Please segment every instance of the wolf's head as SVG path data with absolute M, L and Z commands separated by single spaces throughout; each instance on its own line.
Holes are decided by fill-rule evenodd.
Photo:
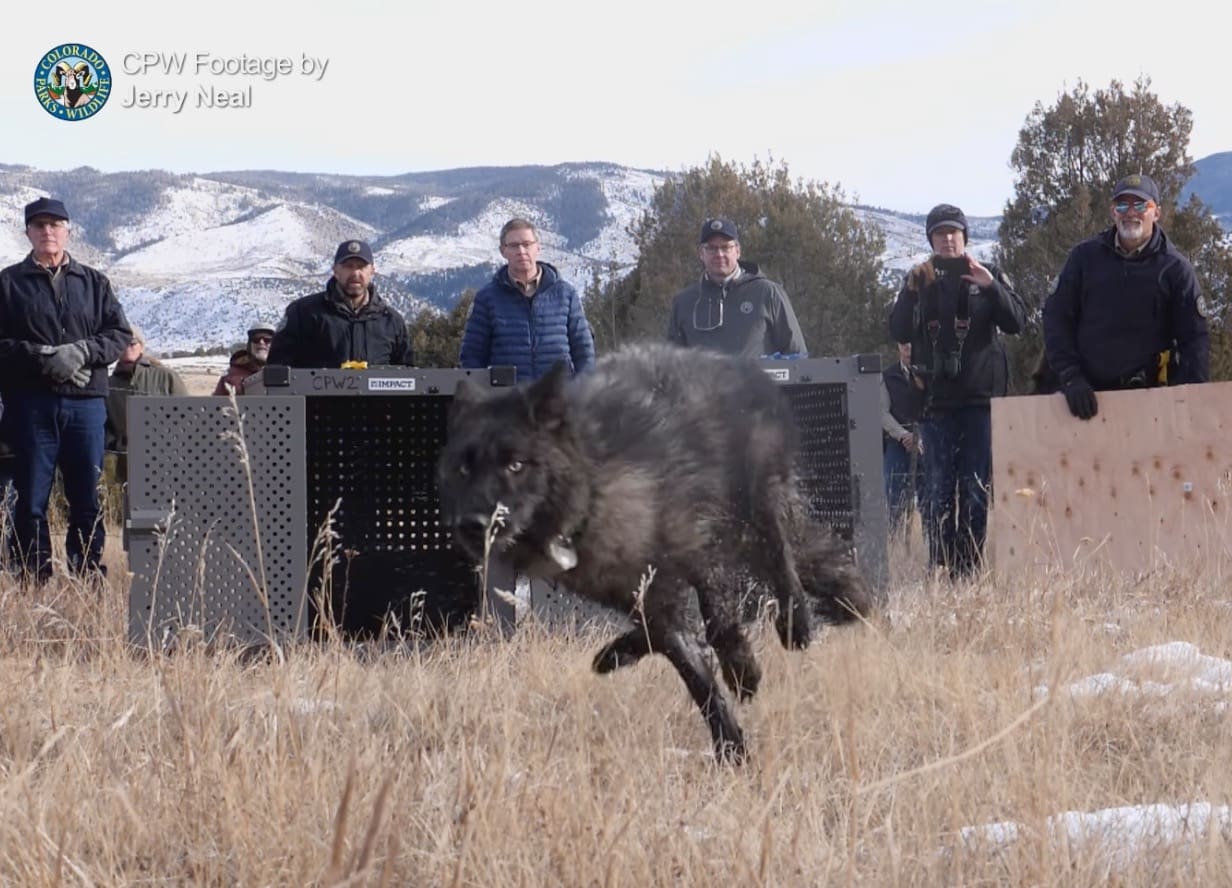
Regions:
M 483 556 L 485 536 L 491 527 L 497 550 L 504 550 L 518 569 L 538 575 L 559 573 L 572 567 L 576 557 L 567 536 L 580 523 L 585 484 L 569 421 L 566 393 L 567 370 L 562 362 L 539 381 L 490 394 L 464 381 L 457 387 L 448 420 L 447 440 L 438 461 L 438 480 L 443 523 L 452 529 L 455 541 L 476 561 Z M 505 507 L 493 525 L 498 505 Z

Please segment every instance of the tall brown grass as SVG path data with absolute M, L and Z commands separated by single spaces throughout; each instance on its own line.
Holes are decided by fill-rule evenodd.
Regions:
M 1215 832 L 1192 848 L 1156 847 L 1118 871 L 1095 849 L 1050 843 L 1042 824 L 1051 813 L 1144 803 L 1230 800 L 1232 755 L 1227 716 L 1207 697 L 1181 692 L 1162 699 L 1042 700 L 1036 690 L 1105 670 L 1130 649 L 1181 638 L 1221 658 L 1232 653 L 1228 592 L 1199 576 L 1161 575 L 1140 580 L 1037 578 L 952 585 L 933 583 L 919 567 L 919 544 L 899 548 L 890 608 L 866 627 L 829 631 L 805 654 L 784 653 L 770 631 L 756 633 L 767 680 L 743 716 L 754 759 L 742 769 L 715 766 L 703 725 L 669 665 L 656 658 L 601 680 L 588 670 L 599 636 L 555 636 L 528 626 L 508 639 L 482 627 L 465 638 L 381 653 L 336 642 L 292 646 L 284 660 L 209 649 L 186 640 L 173 655 L 149 654 L 127 644 L 125 562 L 114 532 L 106 550 L 112 578 L 103 594 L 62 578 L 39 590 L 0 583 L 0 883 L 18 885 L 659 885 L 728 883 L 746 885 L 1211 885 L 1232 883 L 1230 836 Z M 962 845 L 956 837 L 963 826 L 1007 819 L 1027 824 L 1023 838 L 1007 847 Z

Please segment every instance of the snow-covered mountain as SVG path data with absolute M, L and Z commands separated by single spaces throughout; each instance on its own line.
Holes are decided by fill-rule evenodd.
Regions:
M 241 341 L 247 328 L 257 321 L 276 322 L 290 298 L 320 289 L 329 276 L 333 250 L 342 239 L 363 238 L 374 244 L 379 288 L 408 317 L 426 305 L 449 308 L 465 288 L 483 284 L 501 260 L 495 244 L 501 224 L 513 215 L 532 219 L 540 230 L 544 258 L 580 287 L 596 276 L 625 273 L 637 261 L 629 229 L 648 207 L 656 189 L 669 174 L 602 163 L 578 163 L 547 167 L 474 168 L 388 177 L 337 176 L 261 171 L 184 175 L 153 171 L 104 174 L 88 168 L 61 173 L 0 164 L 0 265 L 19 260 L 29 249 L 19 224 L 23 205 L 43 193 L 62 196 L 74 217 L 73 254 L 108 273 L 131 319 L 142 326 L 155 351 L 213 348 Z M 884 263 L 895 278 L 927 254 L 922 216 L 857 206 L 856 212 L 886 232 Z M 997 219 L 972 219 L 973 251 L 986 258 L 995 244 Z

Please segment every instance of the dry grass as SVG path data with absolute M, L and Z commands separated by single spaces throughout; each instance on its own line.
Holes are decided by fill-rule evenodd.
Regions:
M 828 631 L 806 654 L 786 654 L 769 631 L 756 634 L 766 676 L 759 698 L 741 709 L 754 760 L 741 769 L 715 767 L 706 730 L 678 679 L 660 657 L 603 679 L 589 673 L 589 660 L 600 640 L 522 631 L 507 642 L 484 632 L 415 651 L 380 653 L 338 645 L 292 647 L 284 660 L 185 647 L 172 656 L 147 655 L 127 645 L 125 563 L 113 536 L 107 547 L 112 579 L 103 596 L 62 579 L 36 592 L 0 580 L 0 884 L 411 885 L 983 885 L 1228 884 L 1232 879 L 1230 836 L 1217 834 L 1189 850 L 1161 848 L 1110 874 L 1105 854 L 1048 843 L 1041 825 L 1049 814 L 1141 803 L 1228 802 L 1232 787 L 1228 720 L 1208 699 L 1182 694 L 1155 701 L 1042 699 L 1035 691 L 1102 671 L 1129 650 L 1180 638 L 1219 658 L 1232 654 L 1232 627 L 1225 590 L 1201 578 L 1159 577 L 1138 583 L 1094 580 L 934 586 L 916 569 L 900 569 L 889 612 L 863 628 Z M 963 826 L 1010 819 L 1029 825 L 1024 838 L 1006 848 L 962 847 L 955 839 Z M 896 554 L 916 565 L 917 547 Z

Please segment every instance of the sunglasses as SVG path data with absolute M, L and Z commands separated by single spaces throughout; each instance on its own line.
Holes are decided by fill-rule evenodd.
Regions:
M 1153 200 L 1138 200 L 1137 201 L 1129 202 L 1124 201 L 1115 203 L 1113 206 L 1114 211 L 1119 215 L 1125 215 L 1131 208 L 1136 212 L 1140 214 L 1145 212 L 1149 209 L 1154 209 L 1156 205 Z
M 251 341 L 257 344 L 268 344 L 272 343 L 272 337 L 263 335 L 253 337 Z

